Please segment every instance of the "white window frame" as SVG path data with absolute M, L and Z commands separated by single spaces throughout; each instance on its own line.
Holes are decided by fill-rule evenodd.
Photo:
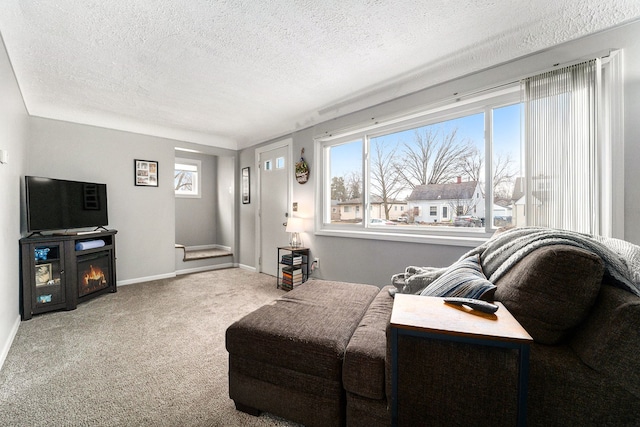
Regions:
M 370 206 L 368 160 L 369 154 L 368 139 L 376 136 L 437 123 L 465 116 L 483 112 L 485 123 L 485 147 L 484 158 L 493 161 L 491 143 L 492 110 L 521 102 L 519 84 L 514 83 L 467 99 L 458 98 L 444 105 L 432 108 L 425 107 L 422 111 L 386 120 L 380 119 L 376 124 L 341 132 L 329 132 L 330 136 L 323 135 L 315 138 L 316 170 L 320 171 L 320 176 L 317 181 L 315 234 L 320 235 L 398 241 L 429 243 L 474 247 L 488 239 L 496 231 L 492 221 L 485 221 L 485 227 L 472 228 L 468 227 L 435 227 L 428 230 L 417 227 L 405 226 L 397 230 L 393 227 L 369 227 L 369 209 L 362 210 L 366 216 L 361 223 L 336 225 L 323 221 L 330 218 L 330 178 L 329 161 L 326 148 L 335 145 L 361 140 L 363 144 L 363 206 Z M 489 162 L 485 168 L 485 188 L 492 188 L 492 174 Z M 486 197 L 485 204 L 486 217 L 493 218 L 493 208 L 492 197 Z
M 177 165 L 186 165 L 190 166 L 195 167 L 195 182 L 192 184 L 194 188 L 190 191 L 185 191 L 175 190 L 175 198 L 201 198 L 202 174 L 202 170 L 201 161 L 196 159 L 180 158 L 175 158 L 174 165 L 174 174 L 177 169 Z

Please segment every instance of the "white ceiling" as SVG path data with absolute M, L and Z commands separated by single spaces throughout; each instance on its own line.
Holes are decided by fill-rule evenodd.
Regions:
M 2 0 L 0 7 L 0 30 L 30 115 L 142 133 L 232 149 L 241 148 L 500 63 L 639 18 L 640 0 L 293 0 Z

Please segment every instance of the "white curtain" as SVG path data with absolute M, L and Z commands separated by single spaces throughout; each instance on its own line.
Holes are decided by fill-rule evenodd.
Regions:
M 521 82 L 524 110 L 524 133 L 526 204 L 526 224 L 571 230 L 591 234 L 602 234 L 601 219 L 601 179 L 602 165 L 598 134 L 601 91 L 601 59 L 594 60 L 570 66 L 525 79 Z

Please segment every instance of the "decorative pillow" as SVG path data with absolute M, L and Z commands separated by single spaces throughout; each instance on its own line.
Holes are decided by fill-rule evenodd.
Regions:
M 579 324 L 586 317 L 598 294 L 604 273 L 604 265 L 600 257 L 588 251 L 570 245 L 553 245 L 539 248 L 527 255 L 496 282 L 497 288 L 495 294 L 496 300 L 500 301 L 528 332 L 536 342 L 544 344 L 555 344 L 559 342 Z
M 473 255 L 457 262 L 450 266 L 446 271 L 423 290 L 419 295 L 426 296 L 449 297 L 461 297 L 488 300 L 486 301 L 492 301 L 496 286 L 486 279 L 480 264 L 478 255 Z

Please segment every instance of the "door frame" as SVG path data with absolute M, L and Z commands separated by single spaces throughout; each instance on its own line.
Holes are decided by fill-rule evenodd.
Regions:
M 288 148 L 285 160 L 285 168 L 288 169 L 287 177 L 287 214 L 291 217 L 292 181 L 293 170 L 292 166 L 293 152 L 292 150 L 293 142 L 292 138 L 287 138 L 282 140 L 256 148 L 255 153 L 256 182 L 256 196 L 257 208 L 255 216 L 255 268 L 258 273 L 262 272 L 262 262 L 265 257 L 261 252 L 262 246 L 262 231 L 261 222 L 262 202 L 261 198 L 262 190 L 262 178 L 261 180 L 262 168 L 260 162 L 260 157 L 263 153 L 284 147 Z

